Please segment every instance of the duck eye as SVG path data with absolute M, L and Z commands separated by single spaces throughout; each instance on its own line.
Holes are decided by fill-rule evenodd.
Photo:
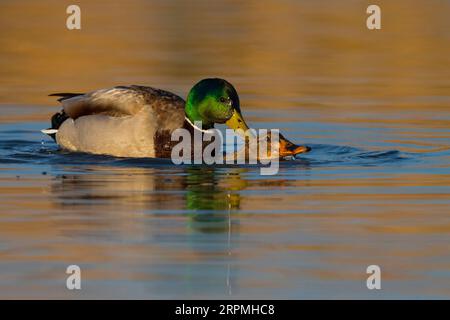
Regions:
M 219 101 L 222 103 L 224 103 L 226 101 L 225 97 L 220 97 Z

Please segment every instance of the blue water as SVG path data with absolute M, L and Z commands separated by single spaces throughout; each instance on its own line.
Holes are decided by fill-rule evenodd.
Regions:
M 283 122 L 281 130 L 289 139 L 312 146 L 312 151 L 293 160 L 280 162 L 279 174 L 262 177 L 258 166 L 176 166 L 166 159 L 128 159 L 63 151 L 50 139 L 39 132 L 46 122 L 9 122 L 0 125 L 0 283 L 2 297 L 76 298 L 449 298 L 448 245 L 450 238 L 448 149 L 421 152 L 405 150 L 410 143 L 393 148 L 386 140 L 402 134 L 400 130 L 387 131 L 347 125 L 348 135 L 324 123 L 297 126 L 295 122 Z M 65 268 L 71 264 L 80 265 L 83 276 L 83 289 L 76 292 L 65 290 Z M 372 264 L 380 265 L 383 273 L 382 291 L 373 291 L 366 288 L 366 267 Z M 360 139 L 362 135 L 372 142 L 363 147 L 348 138 Z M 329 139 L 328 129 L 340 132 Z M 268 125 L 263 121 L 254 121 L 260 128 Z M 348 145 L 338 142 L 351 141 Z

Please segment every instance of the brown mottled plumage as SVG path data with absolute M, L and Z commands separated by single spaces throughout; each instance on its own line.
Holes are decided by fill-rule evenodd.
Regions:
M 55 136 L 56 142 L 63 148 L 68 150 L 127 157 L 169 157 L 172 144 L 170 140 L 171 134 L 174 130 L 185 126 L 185 102 L 181 97 L 166 91 L 149 87 L 132 85 L 133 86 L 120 86 L 107 89 L 103 89 L 84 94 L 71 94 L 67 93 L 54 95 L 63 96 L 59 100 L 63 107 L 63 111 L 53 117 L 59 118 L 61 123 L 53 123 L 51 128 L 58 130 Z

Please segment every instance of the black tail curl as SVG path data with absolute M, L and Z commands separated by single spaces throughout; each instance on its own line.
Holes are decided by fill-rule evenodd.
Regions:
M 55 114 L 51 117 L 51 128 L 46 129 L 48 130 L 50 129 L 57 130 L 58 130 L 64 121 L 68 119 L 70 117 L 63 111 L 65 110 L 61 110 L 61 111 Z M 60 97 L 57 101 L 61 102 L 64 100 L 69 99 L 76 96 L 83 95 L 83 93 L 52 93 L 54 94 L 49 94 L 49 96 L 55 96 Z M 50 133 L 44 132 L 56 141 L 56 133 Z
M 61 98 L 57 99 L 60 102 L 67 99 L 71 99 L 70 98 L 82 95 L 84 95 L 84 93 L 51 93 L 53 94 L 49 94 L 49 96 L 56 96 Z
M 68 119 L 69 117 L 64 111 L 64 110 L 61 111 L 55 114 L 51 117 L 51 128 L 47 128 L 49 129 L 53 129 L 58 130 L 64 121 Z M 45 133 L 48 135 L 54 140 L 56 141 L 56 133 Z

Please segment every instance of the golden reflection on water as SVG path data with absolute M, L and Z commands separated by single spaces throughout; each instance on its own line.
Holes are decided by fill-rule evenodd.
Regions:
M 27 263 L 43 265 L 45 272 L 28 271 L 22 268 L 14 285 L 7 285 L 11 271 L 3 273 L 3 287 L 10 296 L 45 297 L 71 297 L 67 291 L 55 284 L 61 276 L 61 268 L 70 261 L 75 261 L 86 269 L 84 278 L 87 284 L 92 283 L 83 297 L 117 297 L 121 296 L 172 297 L 175 293 L 160 283 L 179 285 L 179 293 L 199 298 L 209 291 L 215 295 L 240 297 L 245 288 L 245 295 L 266 296 L 258 289 L 275 290 L 280 286 L 291 295 L 302 288 L 310 290 L 299 295 L 317 294 L 326 288 L 320 281 L 345 281 L 352 284 L 343 295 L 354 297 L 363 290 L 356 285 L 362 280 L 360 267 L 375 261 L 387 269 L 383 278 L 396 296 L 395 282 L 421 282 L 429 267 L 443 269 L 449 263 L 441 260 L 448 251 L 447 235 L 450 231 L 448 216 L 448 194 L 427 192 L 424 188 L 419 194 L 413 191 L 420 179 L 424 186 L 449 186 L 449 177 L 391 174 L 369 179 L 344 177 L 324 171 L 313 179 L 308 178 L 308 168 L 299 168 L 295 180 L 278 177 L 268 180 L 254 179 L 247 169 L 191 168 L 179 171 L 171 169 L 118 168 L 94 165 L 84 174 L 1 177 L 2 222 L 0 229 L 3 244 L 8 244 L 9 250 L 0 250 L 0 260 L 12 265 Z M 126 278 L 133 289 L 141 280 L 147 287 L 132 293 L 119 289 L 109 293 L 101 284 Z M 430 295 L 447 295 L 449 291 L 432 279 Z M 307 279 L 311 279 L 319 288 L 303 283 Z M 305 265 L 298 265 L 299 259 L 305 259 Z M 205 292 L 197 292 L 199 283 Z M 163 291 L 155 290 L 159 283 Z
M 293 106 L 300 101 L 304 104 L 331 107 L 348 106 L 351 99 L 354 107 L 360 107 L 379 99 L 378 108 L 390 108 L 385 100 L 410 108 L 413 100 L 415 108 L 448 106 L 448 100 L 431 105 L 419 98 L 447 96 L 450 76 L 449 64 L 450 54 L 449 33 L 450 23 L 446 17 L 450 4 L 445 1 L 379 1 L 378 5 L 382 8 L 382 31 L 369 31 L 365 26 L 365 1 L 285 1 L 247 1 L 243 3 L 236 1 L 211 2 L 207 1 L 133 1 L 77 1 L 82 10 L 82 31 L 70 31 L 65 28 L 65 2 L 55 1 L 3 1 L 0 16 L 0 68 L 1 72 L 0 101 L 13 103 L 54 104 L 54 100 L 45 96 L 48 92 L 72 90 L 76 92 L 132 82 L 158 86 L 184 93 L 200 78 L 213 75 L 226 77 L 237 86 L 245 98 L 245 104 L 254 107 Z
M 65 28 L 67 2 L 54 0 L 30 1 L 1 1 L 0 10 L 0 124 L 24 124 L 46 121 L 59 106 L 46 94 L 63 91 L 81 92 L 121 84 L 145 84 L 167 89 L 184 96 L 197 79 L 214 76 L 225 77 L 237 87 L 241 97 L 243 113 L 257 126 L 281 126 L 290 139 L 320 144 L 360 146 L 365 150 L 393 149 L 423 155 L 415 168 L 395 167 L 329 166 L 317 167 L 304 160 L 299 166 L 285 168 L 275 177 L 259 177 L 249 168 L 200 169 L 114 167 L 90 164 L 84 166 L 48 165 L 48 175 L 30 173 L 18 163 L 0 168 L 0 297 L 77 297 L 64 289 L 64 268 L 70 263 L 82 264 L 87 282 L 83 297 L 227 297 L 264 298 L 283 297 L 382 297 L 364 289 L 365 267 L 373 263 L 383 266 L 384 294 L 388 297 L 450 297 L 448 247 L 450 224 L 448 216 L 450 177 L 448 173 L 450 86 L 450 2 L 434 0 L 376 1 L 382 10 L 382 31 L 366 30 L 366 1 L 205 1 L 76 1 L 82 10 L 82 31 L 70 31 Z M 424 165 L 420 162 L 440 154 L 444 155 Z

